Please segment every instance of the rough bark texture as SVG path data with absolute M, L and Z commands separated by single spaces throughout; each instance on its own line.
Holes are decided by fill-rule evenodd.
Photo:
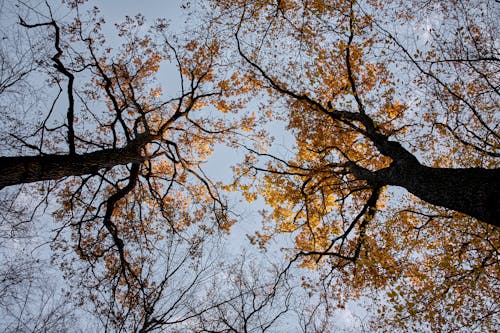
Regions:
M 394 163 L 389 167 L 376 171 L 372 171 L 356 166 L 351 166 L 351 170 L 356 177 L 378 185 L 393 185 L 402 187 L 421 199 L 431 204 L 440 206 L 464 213 L 500 228 L 500 169 L 468 168 L 431 168 L 414 161 Z
M 70 176 L 77 176 L 97 173 L 98 169 L 109 168 L 119 165 L 125 165 L 134 162 L 140 162 L 144 160 L 136 146 L 129 146 L 123 148 L 107 149 L 85 154 L 52 155 L 32 156 L 4 157 L 0 157 L 0 189 L 7 186 L 26 183 L 48 180 L 55 180 Z

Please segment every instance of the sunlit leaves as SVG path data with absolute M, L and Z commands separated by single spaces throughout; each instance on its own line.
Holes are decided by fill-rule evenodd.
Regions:
M 227 27 L 238 21 L 234 34 L 242 66 L 255 76 L 253 88 L 266 93 L 272 110 L 268 116 L 286 123 L 295 140 L 277 153 L 252 152 L 237 171 L 235 187 L 247 191 L 255 191 L 264 198 L 268 208 L 263 214 L 265 226 L 252 240 L 262 246 L 273 237 L 292 234 L 295 251 L 287 249 L 302 266 L 319 269 L 324 283 L 332 287 L 325 293 L 335 299 L 355 298 L 369 291 L 378 291 L 391 306 L 382 301 L 381 322 L 374 318 L 374 328 L 384 331 L 391 327 L 407 330 L 453 331 L 459 329 L 490 329 L 499 323 L 493 317 L 499 313 L 492 301 L 498 294 L 498 257 L 489 255 L 497 248 L 497 230 L 462 215 L 424 204 L 410 195 L 381 186 L 373 176 L 379 171 L 397 170 L 391 166 L 403 163 L 401 155 L 389 153 L 384 144 L 400 144 L 405 152 L 424 165 L 436 168 L 478 167 L 483 168 L 498 168 L 498 78 L 498 42 L 492 37 L 499 10 L 492 1 L 471 1 L 466 4 L 449 1 L 299 1 L 244 1 L 210 2 L 220 11 L 218 19 Z M 486 232 L 491 243 L 471 246 L 471 237 L 478 229 Z M 467 251 L 490 264 L 471 263 Z M 248 199 L 253 200 L 256 192 L 250 192 Z
M 249 99 L 240 92 L 249 91 L 249 76 L 234 74 L 221 78 L 227 73 L 222 60 L 220 42 L 209 28 L 196 36 L 172 36 L 165 21 L 160 21 L 148 28 L 144 16 L 125 17 L 123 22 L 115 24 L 115 34 L 104 28 L 105 23 L 96 7 L 87 11 L 83 1 L 68 2 L 70 9 L 66 19 L 54 20 L 49 6 L 48 22 L 21 23 L 31 34 L 49 29 L 48 48 L 53 56 L 40 64 L 40 75 L 46 75 L 52 86 L 58 88 L 42 124 L 31 136 L 34 142 L 40 141 L 40 154 L 66 155 L 69 147 L 69 155 L 85 156 L 85 168 L 92 169 L 84 174 L 76 172 L 53 178 L 57 183 L 52 191 L 59 206 L 53 210 L 56 232 L 53 243 L 54 259 L 72 285 L 79 288 L 73 298 L 83 306 L 84 300 L 91 299 L 97 316 L 117 330 L 137 331 L 141 325 L 152 325 L 154 316 L 164 316 L 165 293 L 173 276 L 188 268 L 180 267 L 190 265 L 191 277 L 196 280 L 204 254 L 202 250 L 203 244 L 211 235 L 228 232 L 234 223 L 218 184 L 205 174 L 204 165 L 217 144 L 235 145 L 246 138 L 258 139 L 263 132 L 252 132 L 257 120 L 255 114 L 237 116 Z M 182 299 L 195 282 L 180 291 L 178 298 Z M 67 100 L 69 105 L 67 117 L 62 111 Z M 93 153 L 105 156 L 99 161 L 93 158 Z M 174 71 L 175 79 L 164 73 Z

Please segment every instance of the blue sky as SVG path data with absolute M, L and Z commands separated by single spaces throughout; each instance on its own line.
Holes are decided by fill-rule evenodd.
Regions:
M 99 8 L 107 23 L 105 30 L 111 32 L 114 23 L 122 21 L 127 16 L 134 16 L 139 13 L 143 14 L 151 24 L 156 18 L 165 18 L 171 22 L 171 31 L 182 29 L 184 17 L 179 5 L 184 1 L 172 0 L 146 0 L 140 1 L 124 0 L 90 0 L 88 4 Z M 228 255 L 237 256 L 245 249 L 251 252 L 258 251 L 254 248 L 250 249 L 246 234 L 251 234 L 261 226 L 258 210 L 264 208 L 262 200 L 249 204 L 241 200 L 241 196 L 234 194 L 229 197 L 232 210 L 236 211 L 240 217 L 238 222 L 233 228 L 227 242 Z M 229 182 L 232 177 L 230 166 L 242 159 L 242 153 L 226 147 L 217 146 L 206 167 L 207 174 L 214 179 Z M 270 258 L 275 262 L 284 260 L 284 255 L 277 250 L 285 243 L 276 243 L 266 254 L 260 254 L 262 261 L 266 261 L 266 257 Z M 272 134 L 277 137 L 278 149 L 290 143 L 291 136 L 284 132 L 282 126 L 273 124 L 273 128 L 277 132 Z M 175 86 L 176 83 L 172 84 L 172 77 L 177 78 L 177 74 L 172 76 L 169 67 L 160 77 L 160 84 L 164 85 Z M 347 310 L 339 314 L 338 318 L 340 326 L 349 326 L 348 322 L 352 322 L 352 314 Z M 52 0 L 53 8 L 57 9 L 60 5 L 60 0 Z M 40 6 L 44 6 L 43 1 L 32 1 Z

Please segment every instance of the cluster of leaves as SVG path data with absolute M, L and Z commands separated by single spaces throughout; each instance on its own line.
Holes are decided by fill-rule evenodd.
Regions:
M 291 260 L 322 272 L 317 287 L 320 292 L 327 284 L 326 299 L 339 300 L 340 307 L 348 300 L 375 290 L 381 299 L 381 313 L 374 315 L 373 328 L 383 330 L 393 327 L 408 330 L 453 331 L 461 329 L 494 331 L 498 324 L 499 267 L 498 256 L 498 214 L 484 223 L 457 212 L 457 208 L 433 201 L 433 196 L 465 196 L 465 201 L 483 204 L 493 199 L 491 209 L 498 205 L 498 193 L 485 197 L 473 186 L 497 187 L 499 183 L 498 167 L 499 143 L 498 43 L 496 37 L 499 6 L 491 1 L 304 1 L 285 0 L 281 1 L 251 1 L 211 2 L 234 35 L 235 53 L 240 55 L 244 67 L 258 78 L 255 89 L 268 92 L 276 121 L 285 121 L 296 139 L 291 154 L 272 154 L 254 151 L 236 170 L 238 175 L 233 188 L 247 190 L 254 184 L 254 196 L 262 195 L 270 209 L 263 212 L 265 227 L 251 240 L 263 246 L 273 237 L 288 233 L 294 236 L 294 246 L 288 250 Z M 452 178 L 465 177 L 467 170 L 495 169 L 488 177 L 475 179 L 463 187 Z M 447 177 L 455 170 L 464 170 L 462 176 Z M 410 191 L 394 190 L 387 185 L 401 186 Z M 450 212 L 438 206 L 454 209 Z
M 20 93 L 8 88 L 17 82 L 30 86 L 46 79 L 43 96 L 47 103 L 26 111 L 34 126 L 34 130 L 11 123 L 12 143 L 4 157 L 5 173 L 1 187 L 45 179 L 49 182 L 26 186 L 49 203 L 57 226 L 51 247 L 54 252 L 53 262 L 59 265 L 67 280 L 79 289 L 71 294 L 76 303 L 91 308 L 106 329 L 149 331 L 170 323 L 185 320 L 200 308 L 188 299 L 209 267 L 208 250 L 204 243 L 218 233 L 227 233 L 234 221 L 229 215 L 227 206 L 215 183 L 204 174 L 203 165 L 217 143 L 234 144 L 242 134 L 253 129 L 253 116 L 236 118 L 232 113 L 245 99 L 232 97 L 235 91 L 245 89 L 243 80 L 237 85 L 228 86 L 221 78 L 224 69 L 218 59 L 220 51 L 211 31 L 206 31 L 202 41 L 187 41 L 170 37 L 167 23 L 161 20 L 147 28 L 143 16 L 127 17 L 124 22 L 116 25 L 116 36 L 111 44 L 103 31 L 105 23 L 97 8 L 86 9 L 85 1 L 68 1 L 69 12 L 60 13 L 65 19 L 58 19 L 49 5 L 28 8 L 17 22 L 37 50 L 28 48 L 27 52 L 38 52 L 36 64 L 24 74 L 16 72 L 2 84 L 2 99 Z M 165 92 L 158 82 L 159 70 L 169 70 L 178 76 L 179 85 Z M 26 151 L 28 162 L 15 159 L 20 147 Z
M 204 331 L 265 331 L 282 321 L 293 300 L 287 278 L 293 263 L 316 271 L 319 278 L 305 277 L 302 284 L 321 305 L 307 309 L 312 316 L 304 319 L 303 330 L 328 331 L 330 312 L 363 295 L 375 294 L 380 313 L 372 315 L 372 329 L 382 331 L 389 329 L 443 331 L 471 330 L 494 331 L 498 327 L 499 259 L 500 152 L 498 20 L 500 8 L 495 1 L 262 0 L 200 1 L 195 6 L 186 1 L 183 7 L 197 16 L 189 33 L 172 38 L 163 19 L 148 27 L 143 16 L 128 17 L 116 26 L 116 37 L 109 41 L 97 8 L 87 9 L 86 0 L 63 1 L 69 10 L 59 20 L 49 5 L 31 7 L 25 2 L 17 27 L 25 34 L 17 50 L 24 55 L 17 63 L 1 48 L 0 96 L 6 109 L 27 110 L 2 116 L 9 138 L 2 139 L 0 188 L 29 182 L 24 191 L 37 191 L 51 211 L 57 225 L 51 245 L 55 261 L 77 291 L 70 297 L 85 308 L 87 300 L 105 330 L 145 332 L 170 327 Z M 204 276 L 216 276 L 216 234 L 227 233 L 235 222 L 219 189 L 239 190 L 250 201 L 262 196 L 269 209 L 263 212 L 264 226 L 251 240 L 264 248 L 271 238 L 292 234 L 293 245 L 286 249 L 290 263 L 286 271 L 259 282 L 263 275 L 243 265 L 228 268 L 229 291 L 216 286 L 206 289 Z M 209 178 L 202 167 L 218 143 L 240 148 L 249 138 L 257 142 L 237 168 L 234 185 L 225 187 Z M 269 124 L 284 122 L 294 138 L 285 149 L 264 151 Z M 158 83 L 164 72 L 177 75 L 179 88 Z M 33 107 L 32 91 L 44 102 Z M 312 318 L 324 304 L 323 319 Z M 32 125 L 23 127 L 23 119 L 29 119 Z

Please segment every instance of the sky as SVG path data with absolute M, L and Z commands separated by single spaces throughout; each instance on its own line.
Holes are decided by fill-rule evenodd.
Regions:
M 122 20 L 127 16 L 134 16 L 139 13 L 145 16 L 146 20 L 151 23 L 158 18 L 166 18 L 171 24 L 168 30 L 174 32 L 182 29 L 185 19 L 185 15 L 181 8 L 182 0 L 149 0 L 137 1 L 127 0 L 123 1 L 113 0 L 97 0 L 88 2 L 94 4 L 101 10 L 101 14 L 109 25 Z M 229 253 L 238 254 L 243 250 L 248 251 L 249 242 L 246 234 L 253 234 L 260 226 L 260 215 L 258 211 L 266 207 L 261 199 L 250 205 L 239 195 L 233 193 L 229 199 L 233 209 L 238 216 L 239 222 L 233 227 L 227 243 Z M 232 149 L 221 145 L 217 145 L 214 152 L 209 158 L 203 170 L 209 175 L 210 179 L 219 180 L 227 183 L 232 180 L 232 173 L 231 166 L 243 159 L 243 152 Z M 173 78 L 179 77 L 174 67 L 160 71 L 160 83 L 162 83 L 162 77 L 169 86 L 175 86 L 172 82 Z M 284 140 L 290 139 L 290 136 L 284 133 L 276 133 L 279 139 Z
M 252 253 L 264 260 L 277 261 L 284 258 L 284 254 L 280 252 L 280 248 L 293 240 L 285 235 L 282 239 L 283 244 L 272 240 L 269 249 L 265 252 L 260 252 L 255 247 L 251 247 L 247 236 L 252 234 L 261 227 L 259 210 L 266 208 L 263 200 L 259 199 L 251 204 L 247 203 L 240 195 L 232 194 L 229 199 L 239 218 L 238 222 L 232 228 L 226 243 L 227 255 L 238 256 L 243 252 Z M 100 0 L 94 2 L 101 10 L 108 23 L 119 21 L 127 15 L 131 16 L 142 13 L 150 23 L 157 18 L 167 18 L 171 23 L 170 28 L 174 31 L 182 26 L 184 18 L 180 5 L 183 1 L 173 0 L 152 0 L 134 1 L 128 0 L 122 1 L 112 0 L 108 1 Z M 232 176 L 231 166 L 243 159 L 243 152 L 219 145 L 217 145 L 213 154 L 209 159 L 205 169 L 210 178 L 219 180 L 230 183 Z M 334 317 L 338 327 L 348 330 L 358 328 L 359 319 L 367 315 L 366 311 L 353 303 L 349 303 L 346 308 L 335 313 Z M 282 125 L 273 126 L 273 135 L 277 146 L 288 146 L 289 141 L 293 139 L 290 133 L 286 133 Z M 163 75 L 168 76 L 168 72 Z M 169 79 L 175 75 L 170 75 Z
M 145 0 L 139 1 L 125 0 L 90 0 L 88 4 L 97 6 L 108 24 L 107 29 L 112 29 L 113 22 L 120 22 L 127 16 L 134 16 L 138 13 L 144 14 L 148 22 L 152 22 L 157 18 L 167 18 L 171 23 L 171 30 L 181 29 L 184 19 L 180 6 L 182 1 L 172 0 Z M 261 199 L 250 205 L 238 195 L 234 194 L 229 197 L 230 202 L 239 217 L 239 221 L 233 228 L 227 240 L 226 249 L 235 257 L 244 251 L 259 252 L 254 248 L 249 248 L 249 242 L 246 235 L 252 233 L 260 228 L 260 217 L 259 210 L 265 207 Z M 243 154 L 230 148 L 217 146 L 215 152 L 210 158 L 206 166 L 206 171 L 210 178 L 230 183 L 232 176 L 230 166 L 242 159 Z M 350 308 L 340 312 L 335 316 L 340 327 L 351 327 L 355 321 Z M 284 255 L 277 250 L 285 244 L 275 243 L 267 253 L 257 253 L 264 258 L 272 259 L 274 262 L 278 258 L 284 259 Z M 275 135 L 279 144 L 291 139 L 290 135 L 284 132 L 282 127 Z M 177 74 L 168 70 L 161 73 L 166 81 L 171 82 L 173 76 L 177 78 Z M 55 0 L 52 3 L 60 2 Z
M 273 240 L 269 249 L 265 252 L 261 252 L 254 247 L 251 247 L 247 235 L 251 235 L 261 227 L 259 210 L 266 208 L 263 200 L 259 199 L 251 204 L 247 203 L 240 195 L 232 194 L 229 198 L 229 203 L 238 215 L 238 222 L 232 228 L 226 242 L 227 255 L 238 257 L 242 252 L 251 253 L 260 257 L 264 261 L 269 260 L 275 262 L 284 258 L 284 254 L 279 251 L 286 243 L 293 241 L 289 236 L 283 236 L 282 243 Z M 171 23 L 170 30 L 182 29 L 185 17 L 179 5 L 185 1 L 173 0 L 144 0 L 140 1 L 126 0 L 122 1 L 114 0 L 89 1 L 99 7 L 108 24 L 122 20 L 126 15 L 133 16 L 139 13 L 143 14 L 148 22 L 152 22 L 157 18 L 167 18 Z M 231 166 L 243 159 L 243 152 L 219 145 L 217 145 L 213 154 L 209 159 L 205 169 L 210 178 L 220 180 L 224 182 L 230 182 L 232 178 Z M 367 315 L 365 311 L 353 303 L 349 303 L 344 310 L 339 310 L 334 316 L 338 328 L 355 329 L 358 325 L 359 320 Z M 293 139 L 290 133 L 286 133 L 282 125 L 273 127 L 273 135 L 277 146 L 288 146 L 289 141 Z M 169 80 L 177 75 L 170 75 L 167 71 L 164 76 L 169 76 Z
M 261 217 L 258 211 L 266 207 L 261 198 L 252 203 L 248 203 L 238 193 L 228 193 L 229 209 L 234 212 L 237 223 L 232 229 L 230 235 L 225 238 L 224 243 L 226 253 L 220 255 L 224 258 L 229 257 L 234 259 L 244 252 L 251 252 L 254 258 L 260 258 L 263 267 L 267 260 L 275 262 L 286 262 L 285 254 L 279 250 L 292 240 L 290 234 L 272 240 L 272 245 L 265 252 L 261 252 L 255 247 L 251 247 L 246 236 L 252 234 L 257 230 L 261 229 Z M 119 43 L 119 39 L 114 37 L 115 31 L 113 23 L 122 22 L 126 16 L 134 16 L 139 13 L 143 14 L 146 18 L 145 31 L 156 18 L 166 18 L 171 24 L 170 29 L 171 33 L 182 30 L 187 19 L 180 6 L 185 1 L 153 0 L 132 1 L 106 0 L 88 0 L 86 7 L 95 6 L 99 8 L 107 23 L 103 30 L 107 37 L 107 42 L 114 46 Z M 231 182 L 233 176 L 231 166 L 242 160 L 244 151 L 218 145 L 203 168 L 209 179 L 226 183 Z M 45 246 L 38 246 L 34 237 L 33 247 L 29 248 L 22 242 L 17 243 L 10 249 L 4 246 L 0 251 L 0 263 L 5 249 L 18 251 L 21 255 L 27 249 L 27 255 L 40 255 L 48 261 L 51 254 L 48 243 L 58 225 L 54 224 L 54 220 L 49 214 L 53 207 L 49 206 L 48 212 L 39 219 L 43 223 L 36 226 L 41 230 L 32 229 L 38 233 L 39 243 L 45 242 Z M 48 11 L 43 0 L 0 0 L 0 29 L 9 24 L 19 27 L 17 14 L 9 16 L 1 10 L 9 4 L 12 8 L 26 6 L 33 14 L 34 8 L 41 8 L 40 13 Z M 179 89 L 178 72 L 174 64 L 164 64 L 158 75 L 159 83 L 166 91 L 164 97 L 177 96 Z M 441 17 L 429 15 L 419 25 L 406 25 L 409 36 L 416 36 L 415 47 L 423 45 L 433 37 L 429 29 L 439 21 Z M 275 146 L 271 151 L 281 157 L 280 150 L 284 152 L 295 147 L 294 139 L 281 123 L 272 122 L 273 129 L 272 135 L 276 137 Z M 355 327 L 359 317 L 363 318 L 365 314 L 354 305 L 348 305 L 345 311 L 338 311 L 334 316 L 339 326 L 346 327 Z M 48 0 L 56 18 L 65 18 L 65 9 L 61 4 L 61 0 Z M 7 45 L 16 45 L 16 37 L 7 38 L 0 38 L 0 51 L 7 49 L 8 54 L 17 55 L 13 48 L 8 49 Z M 44 101 L 29 94 L 23 89 L 19 89 L 23 95 L 29 95 L 28 99 L 45 111 L 50 108 L 50 105 L 42 105 Z M 29 205 L 36 200 L 29 199 L 36 196 L 26 190 L 18 197 L 18 201 L 23 204 Z M 34 153 L 24 145 L 13 146 L 10 154 Z M 0 134 L 0 156 L 2 145 L 12 147 L 1 141 L 17 128 L 13 125 Z M 28 22 L 46 22 L 47 16 L 27 15 Z M 27 111 L 28 117 L 20 121 L 29 124 L 30 120 L 36 125 L 38 118 Z M 22 109 L 14 102 L 8 105 L 17 113 L 23 114 Z M 58 112 L 64 113 L 65 100 L 57 104 Z M 53 44 L 48 44 L 47 39 L 41 39 L 40 44 L 49 47 L 53 50 Z M 45 89 L 46 82 L 36 77 L 35 82 Z M 251 104 L 243 112 L 257 111 L 255 104 Z M 0 101 L 0 109 L 9 109 L 1 106 L 6 104 L 6 98 L 2 95 Z M 415 107 L 416 116 L 415 123 L 418 123 L 420 109 Z M 2 123 L 2 117 L 9 118 L 0 110 L 0 123 Z M 210 112 L 210 108 L 200 110 L 206 115 Z M 398 194 L 388 196 L 398 201 Z M 0 230 L 0 235 L 8 235 L 4 230 Z M 24 126 L 19 126 L 19 131 L 25 131 Z M 297 275 L 303 274 L 302 270 L 297 269 Z M 1 216 L 5 222 L 4 212 L 0 211 Z M 24 146 L 19 151 L 15 151 L 18 146 Z M 204 0 L 192 0 L 196 4 Z M 5 194 L 12 189 L 7 189 L 1 193 Z M 317 271 L 305 274 L 315 275 Z M 51 53 L 46 59 L 50 62 Z M 50 104 L 52 100 L 47 99 L 46 103 Z M 18 45 L 28 44 L 21 41 Z M 390 189 L 393 193 L 400 190 Z M 96 103 L 105 103 L 102 99 Z M 0 236 L 0 246 L 3 240 Z M 208 244 L 218 244 L 216 241 Z M 59 270 L 55 265 L 53 270 Z M 36 109 L 27 107 L 26 110 Z M 396 25 L 393 29 L 400 29 Z M 171 267 L 165 263 L 164 267 Z M 6 200 L 0 204 L 5 205 Z M 1 19 L 7 15 L 7 19 Z M 49 94 L 55 92 L 50 90 Z

